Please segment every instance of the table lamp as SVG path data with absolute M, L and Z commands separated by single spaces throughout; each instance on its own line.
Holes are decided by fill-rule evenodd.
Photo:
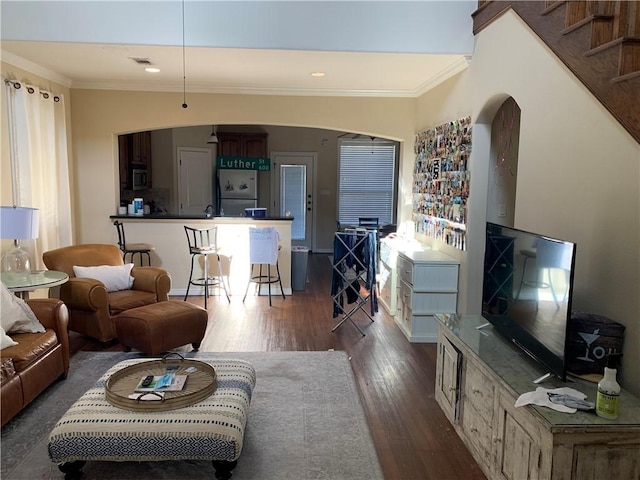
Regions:
M 7 206 L 2 206 L 0 209 L 0 237 L 4 239 L 14 239 L 14 246 L 2 256 L 1 265 L 2 272 L 13 276 L 26 278 L 31 272 L 29 256 L 28 252 L 20 248 L 19 240 L 34 239 L 38 237 L 39 223 L 39 210 L 34 208 L 27 207 Z

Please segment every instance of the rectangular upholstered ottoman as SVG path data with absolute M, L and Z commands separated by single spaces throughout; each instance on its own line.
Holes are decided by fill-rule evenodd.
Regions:
M 218 387 L 213 394 L 201 402 L 175 410 L 152 412 L 145 412 L 125 410 L 114 406 L 105 399 L 105 385 L 108 378 L 119 369 L 148 360 L 144 359 L 125 360 L 112 367 L 70 408 L 57 423 L 49 437 L 48 452 L 52 461 L 56 463 L 62 472 L 72 474 L 80 471 L 86 461 L 94 460 L 119 462 L 133 461 L 202 460 L 212 461 L 218 479 L 229 479 L 242 450 L 248 410 L 256 380 L 255 370 L 249 362 L 242 360 L 197 358 L 215 367 Z

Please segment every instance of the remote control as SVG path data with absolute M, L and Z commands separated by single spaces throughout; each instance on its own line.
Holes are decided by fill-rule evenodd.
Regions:
M 152 375 L 147 375 L 143 380 L 141 384 L 142 387 L 148 387 L 152 382 L 154 378 L 154 376 Z

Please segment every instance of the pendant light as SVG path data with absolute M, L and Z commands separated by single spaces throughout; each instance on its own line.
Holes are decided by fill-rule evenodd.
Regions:
M 207 140 L 207 144 L 217 144 L 218 142 L 218 138 L 216 134 L 215 127 L 215 125 L 213 125 L 212 128 L 212 133 L 208 141 Z
M 189 106 L 186 102 L 186 85 L 185 50 L 185 0 L 182 0 L 182 59 L 183 81 L 183 99 L 182 108 L 186 109 Z

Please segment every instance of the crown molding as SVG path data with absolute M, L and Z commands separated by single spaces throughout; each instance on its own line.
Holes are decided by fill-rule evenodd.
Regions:
M 10 64 L 16 67 L 39 76 L 45 79 L 56 83 L 68 88 L 72 88 L 72 80 L 56 72 L 25 59 L 5 50 L 0 50 L 0 57 L 2 62 Z
M 279 88 L 251 87 L 235 87 L 208 85 L 193 85 L 187 85 L 186 93 L 233 94 L 260 95 L 295 96 L 372 97 L 390 97 L 407 98 L 416 97 L 415 92 L 402 90 L 361 90 L 339 89 L 332 90 L 314 89 Z M 183 92 L 183 85 L 179 83 L 154 84 L 106 82 L 101 83 L 93 82 L 73 82 L 72 89 L 114 90 L 159 92 Z
M 417 97 L 422 95 L 453 76 L 465 70 L 470 65 L 472 56 L 470 55 L 465 55 L 451 64 L 446 68 L 442 70 L 430 78 L 416 89 L 414 96 Z

